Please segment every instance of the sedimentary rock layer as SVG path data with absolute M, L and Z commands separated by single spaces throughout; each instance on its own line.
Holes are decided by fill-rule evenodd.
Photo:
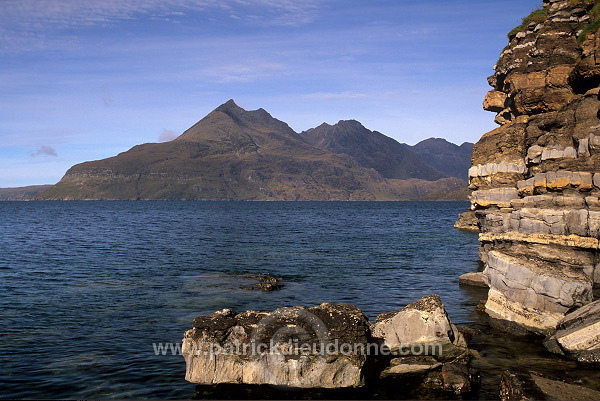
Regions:
M 530 331 L 545 333 L 552 331 L 566 313 L 594 301 L 594 291 L 600 287 L 599 247 L 600 229 L 600 102 L 599 98 L 600 74 L 600 33 L 594 28 L 600 24 L 600 6 L 597 1 L 561 0 L 544 0 L 543 9 L 533 12 L 509 37 L 510 43 L 502 53 L 489 82 L 493 88 L 484 99 L 484 109 L 497 113 L 495 121 L 501 126 L 483 136 L 474 147 L 470 173 L 471 203 L 477 217 L 480 230 L 480 256 L 486 266 L 484 276 L 490 287 L 486 310 L 492 317 L 513 322 Z

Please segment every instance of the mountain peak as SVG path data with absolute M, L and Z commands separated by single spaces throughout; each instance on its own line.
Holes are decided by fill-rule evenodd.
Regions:
M 364 128 L 364 127 L 359 121 L 352 119 L 348 120 L 341 120 L 335 125 L 341 126 L 345 126 L 360 127 Z
M 231 143 L 233 147 L 238 146 L 240 142 L 246 143 L 251 142 L 257 147 L 266 141 L 263 135 L 276 134 L 281 141 L 291 140 L 296 141 L 302 140 L 297 135 L 286 123 L 275 118 L 262 108 L 256 110 L 248 111 L 237 105 L 234 100 L 230 99 L 218 107 L 182 134 L 178 139 L 185 142 L 200 142 L 208 140 Z
M 217 111 L 224 112 L 226 113 L 230 111 L 245 111 L 245 110 L 237 105 L 233 99 L 229 99 L 229 100 L 218 107 L 213 111 Z
M 439 185 L 454 190 L 464 186 L 464 181 L 446 178 L 444 182 L 429 183 L 423 180 L 435 180 L 443 174 L 424 163 L 409 147 L 379 133 L 369 130 L 356 120 L 343 120 L 333 126 L 325 124 L 299 135 L 284 122 L 273 117 L 263 109 L 247 111 L 240 107 L 232 100 L 228 100 L 192 126 L 174 141 L 140 145 L 111 158 L 84 163 L 71 167 L 60 182 L 40 195 L 40 199 L 180 199 L 351 200 L 386 200 L 411 199 L 439 190 Z M 425 185 L 428 189 L 413 190 L 414 185 L 383 178 L 420 178 L 419 185 Z
M 242 118 L 246 120 L 251 120 L 254 122 L 266 122 L 271 120 L 275 120 L 265 109 L 261 108 L 254 110 L 247 110 L 237 105 L 233 99 L 231 99 L 226 102 L 215 109 L 213 112 L 220 112 L 228 115 L 233 118 Z

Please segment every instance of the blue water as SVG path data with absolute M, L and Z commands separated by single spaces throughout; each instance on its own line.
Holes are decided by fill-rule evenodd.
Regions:
M 455 324 L 469 324 L 478 319 L 473 310 L 473 296 L 458 285 L 458 275 L 477 270 L 477 235 L 452 228 L 458 214 L 468 208 L 468 202 L 0 202 L 0 398 L 191 398 L 195 386 L 184 381 L 185 363 L 180 355 L 155 355 L 153 343 L 180 342 L 184 331 L 191 328 L 193 317 L 224 308 L 272 310 L 278 307 L 333 302 L 355 304 L 374 320 L 378 314 L 393 311 L 428 294 L 439 294 Z M 268 273 L 285 278 L 286 285 L 282 290 L 268 293 L 242 289 L 246 273 Z

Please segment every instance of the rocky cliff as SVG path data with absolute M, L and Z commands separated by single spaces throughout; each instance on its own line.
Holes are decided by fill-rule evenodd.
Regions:
M 541 333 L 552 331 L 567 313 L 593 301 L 600 286 L 599 240 L 600 236 L 600 99 L 600 32 L 596 29 L 600 24 L 600 2 L 583 0 L 544 0 L 542 9 L 535 11 L 509 34 L 509 43 L 502 53 L 489 82 L 493 88 L 484 99 L 484 109 L 497 113 L 495 120 L 500 127 L 484 135 L 474 146 L 470 174 L 471 202 L 479 221 L 481 246 L 480 255 L 486 267 L 484 274 L 490 286 L 486 310 L 491 317 L 515 323 L 520 328 Z

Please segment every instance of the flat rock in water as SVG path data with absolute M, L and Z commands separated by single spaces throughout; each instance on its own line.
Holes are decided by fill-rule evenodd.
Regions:
M 568 356 L 582 363 L 596 364 L 600 364 L 600 299 L 582 307 L 575 311 L 565 316 L 558 324 L 558 330 L 544 341 L 544 344 L 549 351 Z
M 479 272 L 473 272 L 469 273 L 465 273 L 459 277 L 459 283 L 462 285 L 466 285 L 485 288 L 488 288 L 488 285 L 484 279 L 483 273 Z
M 388 367 L 382 371 L 381 376 L 382 378 L 408 374 L 419 373 L 439 368 L 443 365 L 433 357 L 402 357 L 400 358 L 393 358 L 390 362 Z
M 553 400 L 572 401 L 595 400 L 600 399 L 600 392 L 580 386 L 546 378 L 535 373 L 520 369 L 506 370 L 501 376 L 500 391 L 500 400 L 505 401 L 538 400 Z

